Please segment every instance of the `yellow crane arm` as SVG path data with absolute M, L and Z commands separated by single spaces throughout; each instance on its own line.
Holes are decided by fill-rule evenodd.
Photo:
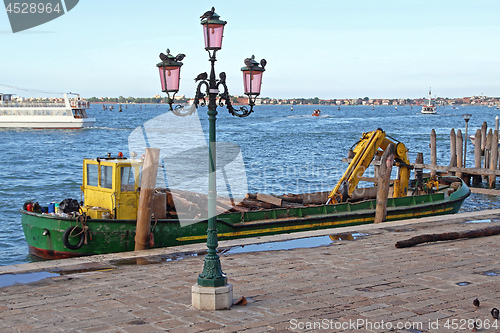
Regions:
M 387 138 L 385 132 L 379 128 L 377 130 L 363 134 L 353 151 L 355 154 L 347 169 L 328 197 L 327 203 L 334 203 L 345 202 L 353 192 L 357 186 L 361 178 L 376 154 L 381 155 L 391 142 L 396 146 L 395 163 L 398 167 L 398 176 L 394 183 L 394 197 L 406 196 L 411 167 L 409 166 L 408 151 L 402 142 L 395 143 Z

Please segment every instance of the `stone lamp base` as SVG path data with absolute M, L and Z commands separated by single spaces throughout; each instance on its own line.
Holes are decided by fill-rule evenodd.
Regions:
M 220 287 L 202 287 L 195 283 L 192 287 L 192 306 L 198 309 L 203 310 L 216 310 L 229 309 L 233 304 L 233 286 L 230 284 Z

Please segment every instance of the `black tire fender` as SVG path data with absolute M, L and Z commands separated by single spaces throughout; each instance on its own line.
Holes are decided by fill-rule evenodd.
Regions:
M 83 231 L 81 227 L 76 226 L 72 226 L 72 227 L 67 228 L 64 232 L 62 237 L 63 243 L 65 247 L 72 250 L 76 250 L 82 247 L 84 243 L 85 239 L 85 236 Z M 78 243 L 74 245 L 69 243 L 69 238 L 72 233 L 80 237 Z

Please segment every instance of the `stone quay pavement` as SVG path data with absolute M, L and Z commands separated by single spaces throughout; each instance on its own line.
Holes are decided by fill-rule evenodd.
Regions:
M 202 269 L 204 244 L 16 265 L 0 267 L 0 278 L 19 277 L 39 270 L 59 274 L 36 282 L 0 287 L 0 332 L 282 332 L 472 332 L 476 322 L 478 332 L 500 332 L 499 321 L 493 319 L 490 312 L 493 307 L 500 308 L 500 235 L 423 244 L 409 248 L 399 249 L 394 246 L 397 241 L 423 234 L 470 230 L 500 224 L 500 209 L 452 215 L 273 236 L 220 242 L 219 247 L 234 250 L 221 252 L 222 267 L 234 289 L 234 299 L 246 297 L 247 305 L 234 305 L 230 310 L 201 311 L 191 307 L 191 288 Z M 329 243 L 314 247 L 269 251 L 271 244 L 262 245 L 260 252 L 233 253 L 238 249 L 251 250 L 254 243 L 284 241 L 308 237 L 308 245 Z M 352 240 L 332 240 L 327 236 L 339 234 Z M 475 298 L 480 300 L 479 308 L 472 305 Z

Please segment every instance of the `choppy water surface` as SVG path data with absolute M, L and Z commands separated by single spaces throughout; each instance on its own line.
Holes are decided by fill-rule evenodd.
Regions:
M 233 117 L 223 108 L 218 108 L 217 133 L 218 141 L 232 142 L 240 145 L 245 163 L 248 180 L 249 191 L 268 193 L 294 193 L 331 190 L 347 166 L 341 159 L 347 155 L 347 150 L 358 140 L 362 133 L 381 128 L 392 137 L 404 143 L 410 150 L 410 160 L 414 161 L 418 152 L 423 152 L 425 161 L 429 163 L 429 138 L 432 127 L 436 130 L 438 146 L 438 164 L 449 165 L 449 135 L 451 128 L 464 128 L 463 112 L 473 114 L 469 124 L 469 134 L 473 134 L 485 120 L 493 127 L 495 116 L 500 112 L 494 108 L 469 106 L 452 109 L 439 107 L 437 115 L 421 115 L 418 108 L 383 106 L 374 107 L 350 106 L 335 107 L 331 106 L 321 106 L 321 117 L 312 117 L 310 113 L 319 106 L 297 106 L 291 111 L 289 106 L 258 106 L 253 114 L 246 118 Z M 0 130 L 0 150 L 3 155 L 0 161 L 0 257 L 0 266 L 37 260 L 29 255 L 21 226 L 19 209 L 25 201 L 37 201 L 44 205 L 67 198 L 81 199 L 82 158 L 93 158 L 121 151 L 128 155 L 128 137 L 135 128 L 167 111 L 165 106 L 148 105 L 123 107 L 123 112 L 102 110 L 102 106 L 96 104 L 88 113 L 97 119 L 95 128 L 82 130 Z M 462 211 L 500 208 L 498 197 L 472 194 L 462 207 Z M 201 108 L 199 112 L 203 129 L 208 130 L 206 108 Z M 472 167 L 473 155 L 472 144 L 469 144 L 467 160 Z

